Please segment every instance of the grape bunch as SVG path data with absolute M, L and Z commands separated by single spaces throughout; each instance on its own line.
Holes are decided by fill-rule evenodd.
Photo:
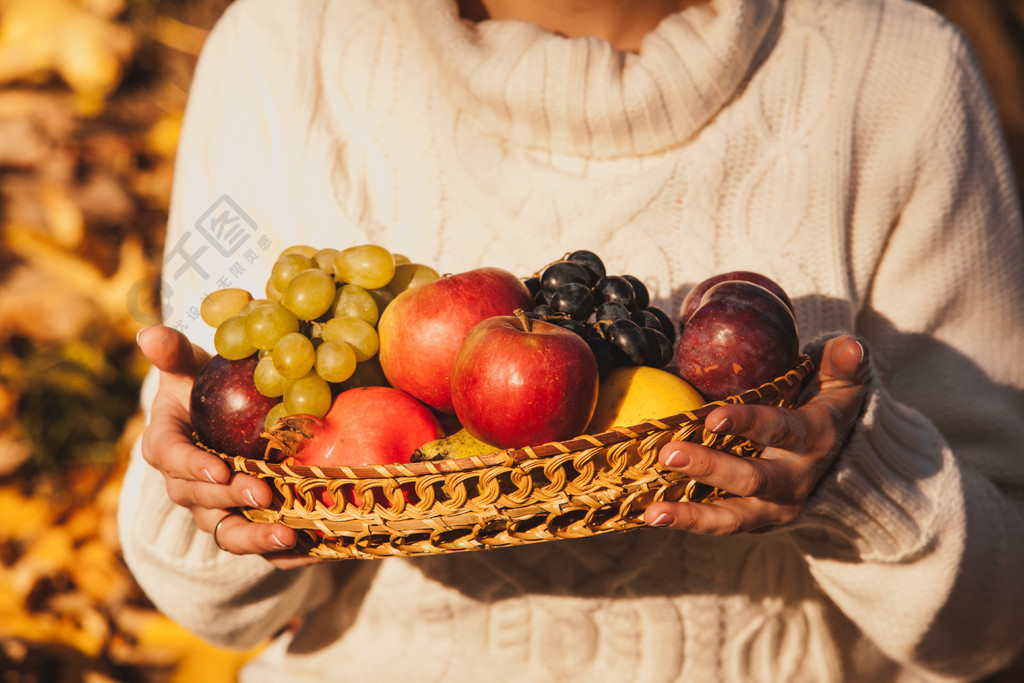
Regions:
M 440 274 L 428 266 L 411 262 L 408 258 L 377 245 L 365 244 L 341 250 L 298 245 L 282 250 L 271 270 L 263 298 L 254 298 L 250 292 L 239 288 L 223 288 L 206 295 L 199 308 L 202 319 L 215 330 L 214 347 L 218 355 L 233 361 L 259 354 L 253 377 L 257 389 L 267 397 L 282 399 L 270 411 L 266 420 L 268 427 L 287 415 L 302 414 L 324 417 L 336 393 L 351 387 L 386 383 L 377 358 L 379 340 L 376 328 L 381 313 L 394 297 L 411 287 L 438 279 Z
M 577 333 L 586 341 L 593 351 L 602 375 L 613 367 L 645 365 L 662 369 L 672 361 L 676 332 L 671 318 L 660 307 L 651 305 L 649 293 L 642 281 L 631 275 L 608 275 L 604 263 L 594 252 L 579 249 L 544 267 L 538 274 L 523 280 L 537 302 L 530 316 L 559 325 Z

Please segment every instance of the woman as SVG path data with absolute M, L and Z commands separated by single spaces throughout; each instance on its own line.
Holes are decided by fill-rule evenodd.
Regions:
M 197 362 L 183 336 L 166 327 L 143 331 L 139 343 L 156 367 L 145 393 L 152 418 L 126 478 L 121 515 L 125 557 L 148 594 L 165 613 L 214 642 L 238 648 L 273 639 L 244 675 L 246 681 L 378 678 L 545 680 L 889 680 L 980 677 L 1010 662 L 1024 637 L 1024 493 L 1023 366 L 1015 342 L 1024 330 L 1024 234 L 1000 132 L 980 74 L 960 34 L 927 10 L 904 0 L 506 2 L 430 0 L 245 0 L 232 6 L 211 35 L 196 74 L 184 129 L 167 241 L 165 319 L 201 348 L 212 349 L 211 334 L 188 315 L 207 289 L 228 284 L 262 292 L 274 251 L 297 242 L 332 247 L 373 241 L 450 273 L 487 263 L 525 275 L 573 248 L 592 249 L 617 271 L 638 274 L 663 306 L 676 311 L 689 286 L 719 271 L 753 269 L 779 281 L 795 301 L 803 342 L 822 350 L 817 394 L 798 410 L 723 407 L 708 416 L 708 428 L 750 436 L 770 445 L 762 459 L 742 461 L 692 444 L 668 444 L 661 464 L 738 495 L 715 505 L 658 503 L 644 517 L 652 529 L 505 550 L 369 562 L 314 563 L 288 552 L 296 537 L 286 526 L 250 524 L 230 508 L 270 503 L 269 489 L 189 445 L 186 398 Z M 209 230 L 211 215 L 248 227 L 251 239 L 234 253 Z

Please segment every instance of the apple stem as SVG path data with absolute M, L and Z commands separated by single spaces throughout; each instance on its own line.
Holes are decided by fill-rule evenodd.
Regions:
M 523 309 L 515 309 L 513 313 L 520 321 L 523 326 L 524 330 L 528 332 L 532 332 L 532 320 L 528 317 Z

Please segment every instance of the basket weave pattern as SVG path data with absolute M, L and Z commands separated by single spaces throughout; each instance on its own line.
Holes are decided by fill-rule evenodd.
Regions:
M 274 501 L 268 509 L 242 509 L 250 521 L 283 523 L 300 531 L 300 548 L 309 555 L 329 559 L 369 559 L 393 556 L 411 556 L 510 546 L 564 538 L 578 538 L 643 526 L 643 511 L 650 503 L 662 500 L 709 502 L 721 497 L 723 492 L 661 468 L 656 459 L 660 448 L 671 440 L 695 442 L 746 457 L 756 457 L 762 448 L 746 439 L 707 432 L 702 425 L 707 414 L 722 402 L 793 406 L 814 363 L 803 356 L 795 368 L 769 384 L 695 410 L 599 434 L 468 458 L 404 464 L 326 467 L 298 466 L 219 454 L 233 470 L 268 480 L 274 493 Z

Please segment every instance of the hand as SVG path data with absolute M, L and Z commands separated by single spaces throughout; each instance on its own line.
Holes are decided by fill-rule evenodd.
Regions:
M 258 478 L 243 474 L 235 474 L 220 458 L 194 446 L 191 439 L 189 402 L 193 381 L 198 370 L 208 358 L 207 354 L 191 344 L 184 335 L 166 326 L 156 326 L 142 330 L 138 336 L 138 344 L 144 355 L 160 372 L 158 390 L 152 405 L 149 424 L 143 433 L 141 445 L 144 459 L 164 476 L 168 495 L 173 502 L 188 509 L 200 530 L 211 534 L 222 519 L 216 540 L 222 548 L 236 554 L 261 554 L 281 570 L 314 563 L 319 560 L 288 551 L 297 543 L 296 531 L 282 524 L 251 523 L 240 514 L 224 517 L 234 508 L 241 506 L 262 507 L 271 504 L 272 495 L 268 484 Z
M 769 406 L 733 405 L 720 406 L 707 415 L 704 426 L 710 431 L 741 436 L 767 446 L 758 458 L 740 457 L 690 442 L 672 442 L 663 446 L 658 461 L 667 469 L 685 474 L 695 480 L 735 495 L 711 503 L 661 502 L 650 504 L 643 518 L 649 526 L 667 527 L 712 535 L 726 535 L 765 529 L 791 521 L 797 516 L 821 477 L 838 455 L 848 433 L 858 418 L 864 400 L 868 363 L 863 347 L 851 336 L 845 335 L 828 340 L 822 348 L 812 397 L 798 408 L 790 409 Z

